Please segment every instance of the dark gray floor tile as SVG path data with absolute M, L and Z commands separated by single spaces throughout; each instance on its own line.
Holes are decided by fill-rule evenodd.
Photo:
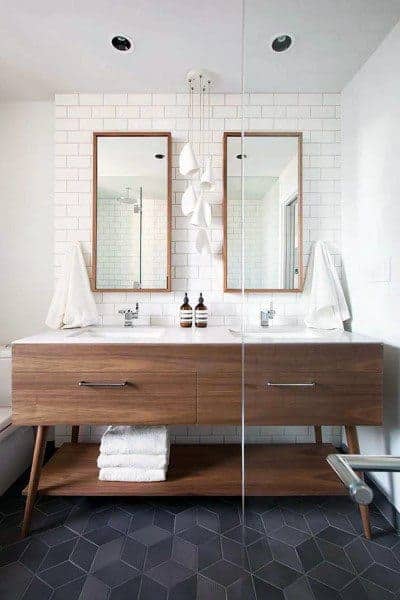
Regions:
M 149 525 L 145 527 L 137 530 L 131 533 L 131 537 L 142 544 L 146 546 L 151 546 L 158 543 L 167 538 L 171 536 L 170 532 L 163 529 L 155 525 Z
M 168 589 L 176 586 L 177 584 L 193 575 L 193 571 L 172 560 L 166 562 L 153 568 L 146 572 L 146 576 Z
M 141 577 L 137 576 L 135 579 L 131 579 L 116 587 L 112 588 L 109 596 L 109 600 L 138 600 L 141 584 Z
M 141 586 L 138 598 L 138 600 L 167 600 L 168 590 L 155 581 L 143 575 L 141 582 Z
M 143 507 L 135 512 L 132 516 L 131 524 L 129 532 L 133 532 L 139 529 L 142 529 L 149 526 L 154 524 L 154 508 Z
M 350 573 L 328 562 L 324 562 L 310 570 L 308 576 L 335 590 L 339 591 L 345 587 L 355 577 L 354 573 Z
M 284 524 L 284 526 L 270 533 L 268 533 L 268 537 L 279 541 L 294 547 L 298 545 L 303 543 L 311 537 L 308 534 L 288 526 Z
M 27 549 L 32 542 L 30 539 L 26 539 L 18 541 L 12 544 L 0 551 L 0 567 L 11 563 L 19 560 L 21 556 Z M 46 546 L 46 553 L 48 549 Z M 0 525 L 1 528 L 1 522 Z
M 285 565 L 290 567 L 300 572 L 304 570 L 300 561 L 299 556 L 295 548 L 292 547 L 277 540 L 271 538 L 268 540 L 269 544 L 274 560 Z
M 286 588 L 284 593 L 285 597 L 285 600 L 316 600 L 308 581 L 306 577 L 301 577 L 292 584 Z
M 59 544 L 76 538 L 76 534 L 66 527 L 62 526 L 61 526 L 42 532 L 38 537 L 49 546 L 54 546 Z
M 344 588 L 341 592 L 341 596 L 343 600 L 371 600 L 367 592 L 358 579 L 356 579 Z
M 310 534 L 310 530 L 305 516 L 292 511 L 293 510 L 282 510 L 283 515 L 284 523 L 289 526 L 304 532 L 309 535 Z
M 121 554 L 121 559 L 125 562 L 139 570 L 142 570 L 144 567 L 145 558 L 146 554 L 146 546 L 140 543 L 133 539 L 127 538 L 124 543 Z
M 252 577 L 249 575 L 232 584 L 232 585 L 227 587 L 226 592 L 227 600 L 257 600 L 253 584 Z
M 199 574 L 197 580 L 197 600 L 226 600 L 226 591 L 224 587 L 209 579 Z
M 114 529 L 122 533 L 129 531 L 132 517 L 124 511 L 116 509 L 110 517 L 108 521 L 108 525 Z
M 220 523 L 219 518 L 217 514 L 205 508 L 199 507 L 197 510 L 197 524 L 215 532 L 220 532 Z
M 20 562 L 34 572 L 39 569 L 42 562 L 49 550 L 49 547 L 45 543 L 38 539 L 31 539 L 29 545 L 25 551 L 20 558 Z
M 198 522 L 197 517 L 197 507 L 191 507 L 186 510 L 180 512 L 174 515 L 174 529 L 175 533 L 188 529 L 192 527 L 197 524 L 202 525 L 202 523 Z
M 372 527 L 373 542 L 380 545 L 384 546 L 388 548 L 394 548 L 399 542 L 399 537 L 397 533 L 393 529 L 385 530 L 380 530 Z M 366 545 L 368 549 L 368 540 L 366 540 Z
M 314 539 L 309 539 L 296 547 L 296 549 L 301 563 L 302 569 L 306 572 L 315 567 L 323 561 L 323 557 Z
M 360 576 L 360 582 L 365 590 L 367 594 L 369 600 L 398 600 L 399 596 L 387 590 L 386 590 L 372 582 Z
M 95 577 L 110 587 L 118 586 L 125 582 L 138 576 L 139 571 L 133 567 L 119 560 L 106 566 L 99 570 L 94 572 Z
M 117 561 L 121 558 L 122 549 L 124 544 L 125 538 L 121 536 L 97 548 L 97 551 L 94 558 L 90 571 L 94 572 L 101 569 L 106 566 Z
M 249 561 L 250 570 L 253 572 L 257 570 L 269 562 L 273 559 L 271 550 L 267 538 L 262 538 L 251 544 L 247 548 L 247 553 Z
M 86 529 L 87 525 L 90 515 L 87 510 L 79 506 L 77 506 L 70 512 L 64 524 L 66 527 L 76 533 L 81 534 Z
M 377 564 L 373 564 L 365 570 L 362 574 L 363 578 L 393 593 L 397 593 L 400 589 L 400 572 L 389 569 L 382 565 Z
M 214 537 L 215 533 L 205 528 L 198 525 L 196 525 L 188 529 L 180 532 L 179 536 L 195 545 L 199 545 L 204 543 Z
M 163 540 L 158 543 L 148 547 L 147 552 L 144 569 L 146 571 L 157 565 L 170 559 L 172 555 L 172 537 L 170 537 L 164 540 Z
M 198 558 L 197 547 L 191 543 L 176 536 L 173 538 L 172 559 L 186 567 L 193 570 L 197 570 L 198 566 Z
M 156 508 L 154 516 L 154 524 L 159 527 L 170 532 L 171 534 L 174 533 L 175 523 L 175 515 L 168 511 L 160 508 Z
M 231 585 L 239 579 L 247 576 L 247 573 L 243 569 L 224 560 L 221 560 L 202 570 L 201 573 L 206 577 L 225 587 Z
M 197 577 L 195 575 L 179 583 L 175 586 L 169 590 L 168 600 L 197 600 Z
M 353 540 L 354 540 L 355 536 L 350 533 L 344 531 L 340 529 L 335 528 L 331 526 L 322 531 L 318 533 L 317 537 L 321 538 L 338 546 L 344 547 L 348 544 Z
M 247 570 L 250 570 L 249 562 L 245 546 L 233 540 L 222 537 L 221 540 L 222 551 L 222 555 L 223 559 L 228 561 L 241 567 Z
M 281 528 L 284 524 L 282 512 L 279 508 L 275 508 L 267 512 L 262 515 L 262 518 L 266 531 L 268 534 Z
M 52 600 L 79 600 L 83 586 L 85 582 L 85 577 L 80 577 L 82 578 L 77 579 L 58 588 L 54 591 L 54 595 L 52 596 Z
M 345 552 L 349 558 L 356 572 L 360 573 L 373 563 L 373 560 L 365 545 L 363 540 L 357 537 L 356 539 L 347 546 L 346 545 Z
M 109 600 L 109 595 L 110 589 L 103 582 L 98 579 L 93 575 L 88 575 L 85 580 L 79 600 Z
M 322 510 L 318 507 L 308 513 L 304 517 L 310 530 L 314 535 L 325 529 L 329 526 L 328 521 Z
M 222 540 L 219 536 L 215 536 L 203 544 L 199 545 L 197 548 L 197 569 L 201 570 L 216 562 L 222 558 Z
M 114 512 L 112 508 L 108 508 L 108 509 L 96 511 L 90 515 L 86 525 L 85 532 L 87 532 L 99 529 L 109 524 L 109 521 Z
M 285 600 L 283 591 L 258 578 L 257 576 L 253 576 L 253 586 L 255 590 L 257 600 Z
M 340 594 L 335 590 L 314 579 L 307 577 L 310 587 L 313 593 L 316 600 L 342 600 Z M 357 600 L 356 598 L 353 600 Z
M 323 539 L 316 538 L 316 543 L 322 554 L 324 559 L 328 562 L 334 565 L 351 573 L 356 574 L 356 570 L 352 562 L 349 558 L 344 548 L 342 548 Z
M 40 573 L 40 577 L 50 586 L 53 588 L 56 588 L 68 582 L 78 578 L 85 575 L 84 571 L 75 565 L 74 565 L 69 561 L 60 564 Z
M 244 514 L 244 521 L 245 525 L 254 530 L 260 531 L 260 532 L 264 533 L 264 526 L 263 521 L 260 514 L 250 510 L 246 510 Z
M 241 525 L 223 533 L 224 537 L 232 539 L 247 546 L 253 543 L 257 540 L 261 538 L 264 534 L 259 531 L 255 530 L 249 527 Z
M 372 541 L 368 541 L 368 551 L 371 555 L 374 561 L 391 569 L 395 571 L 400 572 L 400 564 L 398 560 L 395 556 L 391 549 L 381 545 L 377 544 Z
M 270 510 L 276 506 L 278 501 L 273 497 L 264 496 L 266 497 L 259 496 L 261 497 L 247 497 L 245 500 L 245 510 L 249 509 L 260 514 L 264 513 Z
M 76 544 L 70 557 L 71 562 L 72 562 L 81 568 L 86 572 L 89 572 L 98 549 L 96 545 L 90 542 L 83 538 L 80 538 Z
M 45 557 L 40 566 L 39 571 L 43 571 L 66 561 L 68 561 L 76 543 L 74 539 L 51 547 L 48 551 Z
M 48 600 L 53 593 L 53 589 L 35 576 L 31 581 L 26 591 L 23 596 L 22 595 L 23 600 Z
M 99 546 L 100 546 L 120 537 L 121 533 L 112 528 L 108 526 L 104 526 L 96 530 L 85 533 L 85 537 L 90 541 Z
M 255 573 L 256 577 L 278 588 L 283 590 L 290 585 L 301 576 L 301 573 L 283 564 L 273 560 L 272 562 L 264 566 Z

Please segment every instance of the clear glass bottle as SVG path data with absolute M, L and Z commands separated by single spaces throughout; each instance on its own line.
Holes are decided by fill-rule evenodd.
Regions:
M 204 303 L 204 299 L 201 292 L 200 294 L 199 301 L 195 309 L 195 326 L 198 327 L 203 328 L 207 327 L 208 321 L 208 310 Z
M 185 293 L 184 299 L 183 303 L 180 308 L 180 326 L 185 328 L 192 327 L 193 319 L 193 310 L 189 303 L 188 295 Z

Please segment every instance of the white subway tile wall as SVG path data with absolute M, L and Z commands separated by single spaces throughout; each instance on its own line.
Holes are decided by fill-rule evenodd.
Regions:
M 211 94 L 211 117 L 206 123 L 207 152 L 211 153 L 215 188 L 207 197 L 212 205 L 211 237 L 215 253 L 211 258 L 198 255 L 195 248 L 195 230 L 190 226 L 188 217 L 182 216 L 180 205 L 186 182 L 177 169 L 179 152 L 189 133 L 188 95 L 183 93 L 169 94 L 85 94 L 56 94 L 55 101 L 55 247 L 54 252 L 55 278 L 59 277 L 66 251 L 71 241 L 80 240 L 87 267 L 91 264 L 92 132 L 110 130 L 171 131 L 173 139 L 172 148 L 172 293 L 96 293 L 95 298 L 104 325 L 120 324 L 118 310 L 139 300 L 141 313 L 150 318 L 150 323 L 178 327 L 179 309 L 185 290 L 194 304 L 201 290 L 209 310 L 209 325 L 235 326 L 239 323 L 241 312 L 241 295 L 223 293 L 223 266 L 220 251 L 222 239 L 222 137 L 224 131 L 241 130 L 241 96 L 237 94 Z M 341 183 L 340 161 L 341 153 L 340 94 L 244 94 L 244 129 L 249 130 L 303 131 L 304 257 L 306 265 L 312 243 L 319 239 L 329 242 L 333 251 L 336 265 L 340 273 Z M 225 443 L 241 440 L 241 427 L 201 426 L 171 427 L 172 439 L 179 443 Z M 289 316 L 300 320 L 304 312 L 302 294 L 246 294 L 246 313 L 253 317 L 272 299 L 278 314 Z M 305 442 L 313 440 L 313 427 L 249 427 L 245 434 L 250 442 Z M 104 428 L 89 426 L 82 428 L 82 440 L 98 440 Z M 326 427 L 325 438 L 340 443 L 341 428 Z M 56 445 L 69 439 L 69 427 L 56 427 Z M 194 119 L 194 141 L 199 142 L 199 118 Z

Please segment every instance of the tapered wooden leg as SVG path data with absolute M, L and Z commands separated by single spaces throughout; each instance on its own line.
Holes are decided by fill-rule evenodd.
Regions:
M 22 531 L 22 537 L 26 537 L 29 533 L 31 521 L 32 513 L 36 497 L 45 450 L 46 436 L 48 428 L 47 426 L 38 426 L 36 434 L 33 456 L 27 495 L 23 522 Z
M 359 454 L 360 450 L 357 431 L 356 426 L 352 425 L 345 426 L 347 442 L 348 447 L 351 454 Z M 367 539 L 371 539 L 372 535 L 369 514 L 369 507 L 364 505 L 359 505 L 360 514 L 363 526 L 364 534 Z M 362 477 L 364 475 L 358 474 Z
M 314 426 L 315 440 L 316 444 L 318 445 L 322 445 L 322 430 L 321 426 Z
M 79 425 L 74 425 L 73 427 L 72 425 L 71 438 L 71 443 L 78 443 L 79 439 Z

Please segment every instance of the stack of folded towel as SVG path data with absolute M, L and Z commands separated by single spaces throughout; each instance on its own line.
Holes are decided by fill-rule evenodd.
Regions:
M 97 463 L 100 470 L 98 479 L 106 481 L 152 482 L 165 480 L 169 461 L 169 439 L 167 427 L 163 426 L 156 427 L 150 426 L 110 426 L 103 435 L 100 446 L 100 452 Z

